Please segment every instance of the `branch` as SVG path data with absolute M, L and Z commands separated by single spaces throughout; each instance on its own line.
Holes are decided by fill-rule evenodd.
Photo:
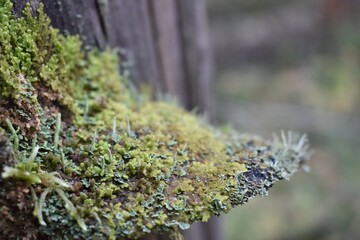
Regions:
M 233 131 L 226 133 L 211 127 L 196 116 L 170 103 L 158 101 L 139 101 L 140 97 L 132 95 L 125 77 L 118 74 L 116 54 L 110 50 L 100 53 L 96 49 L 84 56 L 79 38 L 71 36 L 66 38 L 49 26 L 49 20 L 43 13 L 41 4 L 37 16 L 32 16 L 29 5 L 24 9 L 24 17 L 16 18 L 11 14 L 11 3 L 7 0 L 0 0 L 1 44 L 0 74 L 1 78 L 0 124 L 7 131 L 1 135 L 0 149 L 7 150 L 1 156 L 2 169 L 0 195 L 0 217 L 10 221 L 0 222 L 3 232 L 0 237 L 7 239 L 29 236 L 34 239 L 45 235 L 48 239 L 73 238 L 87 239 L 94 236 L 100 239 L 137 238 L 150 233 L 167 233 L 175 238 L 180 238 L 179 230 L 187 229 L 195 221 L 206 221 L 213 215 L 218 215 L 246 202 L 257 195 L 266 195 L 270 187 L 279 180 L 288 178 L 297 171 L 298 166 L 304 164 L 308 157 L 307 137 L 289 133 L 268 142 L 256 136 L 239 134 Z M 16 145 L 14 156 L 16 164 L 11 164 L 13 151 L 6 136 Z M 13 229 L 23 223 L 25 219 L 31 219 L 25 230 Z M 17 200 L 16 204 L 6 199 L 10 192 Z M 28 211 L 35 206 L 35 217 Z M 13 126 L 19 129 L 19 136 Z

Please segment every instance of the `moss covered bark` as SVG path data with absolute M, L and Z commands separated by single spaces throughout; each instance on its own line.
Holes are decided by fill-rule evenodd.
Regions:
M 36 16 L 32 16 L 28 6 L 24 11 L 23 17 L 15 18 L 11 13 L 12 6 L 9 0 L 0 0 L 0 170 L 0 239 L 15 239 L 23 237 L 30 239 L 109 239 L 138 238 L 148 233 L 176 232 L 180 229 L 187 229 L 194 221 L 206 221 L 212 216 L 225 212 L 257 195 L 266 195 L 268 190 L 276 181 L 290 177 L 307 158 L 306 138 L 293 135 L 282 136 L 282 141 L 275 139 L 270 142 L 254 136 L 220 132 L 194 115 L 173 104 L 162 101 L 151 101 L 145 95 L 133 94 L 126 78 L 118 73 L 116 54 L 110 50 L 101 53 L 96 50 L 85 53 L 81 48 L 81 42 L 77 36 L 64 37 L 49 25 L 49 21 L 40 8 Z

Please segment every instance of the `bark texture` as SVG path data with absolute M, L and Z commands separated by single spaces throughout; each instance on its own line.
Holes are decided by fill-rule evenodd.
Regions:
M 43 0 L 13 0 L 15 13 L 19 15 L 28 1 L 35 11 L 40 2 L 44 4 L 46 14 L 50 17 L 53 26 L 66 34 L 80 34 L 84 42 L 90 46 L 95 46 L 103 49 L 108 46 L 123 49 L 120 53 L 123 62 L 130 66 L 131 79 L 137 85 L 143 82 L 151 83 L 157 91 L 161 91 L 177 96 L 181 104 L 190 109 L 197 107 L 203 111 L 210 111 L 210 104 L 212 64 L 208 35 L 206 14 L 204 1 L 178 0 L 139 0 L 135 1 L 125 0 L 80 0 L 76 1 L 68 0 L 47 1 Z

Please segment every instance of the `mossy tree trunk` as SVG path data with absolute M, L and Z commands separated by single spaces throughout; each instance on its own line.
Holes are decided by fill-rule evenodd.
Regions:
M 118 0 L 114 1 L 104 0 L 57 0 L 53 1 L 39 0 L 13 0 L 15 14 L 20 15 L 26 3 L 29 2 L 35 11 L 41 1 L 44 5 L 45 13 L 50 17 L 53 26 L 66 34 L 80 34 L 84 42 L 89 46 L 94 46 L 104 49 L 109 46 L 126 50 L 118 52 L 122 61 L 120 68 L 125 68 L 129 70 L 132 81 L 138 86 L 142 83 L 150 83 L 157 92 L 163 92 L 176 96 L 180 103 L 189 110 L 198 107 L 200 111 L 210 113 L 210 104 L 212 63 L 207 33 L 207 25 L 204 0 L 180 0 Z M 206 224 L 194 224 L 192 228 L 184 234 L 186 239 L 206 239 L 215 240 L 222 239 L 219 233 L 218 221 L 214 219 Z M 147 239 L 164 239 L 157 235 Z

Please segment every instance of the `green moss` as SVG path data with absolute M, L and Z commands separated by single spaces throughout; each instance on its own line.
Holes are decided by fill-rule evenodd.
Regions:
M 86 58 L 78 37 L 64 37 L 49 25 L 49 21 L 40 7 L 36 16 L 31 16 L 28 5 L 24 11 L 24 17 L 16 19 L 11 13 L 11 4 L 9 0 L 0 0 L 0 24 L 2 30 L 0 34 L 0 124 L 7 133 L 1 133 L 0 149 L 6 149 L 1 165 L 2 173 L 0 180 L 4 193 L 0 201 L 5 206 L 10 204 L 3 197 L 16 186 L 10 183 L 20 184 L 27 190 L 24 198 L 27 205 L 31 202 L 35 221 L 31 225 L 32 237 L 45 236 L 50 239 L 77 238 L 137 238 L 151 232 L 172 232 L 188 228 L 194 221 L 206 221 L 212 216 L 225 212 L 257 195 L 265 195 L 274 182 L 291 176 L 306 159 L 306 137 L 282 136 L 282 140 L 265 141 L 254 136 L 222 133 L 203 122 L 196 116 L 174 105 L 165 102 L 139 101 L 137 96 L 132 95 L 126 78 L 118 73 L 116 53 L 110 50 L 101 53 L 96 50 L 91 51 Z M 29 212 L 12 205 L 9 215 L 22 214 L 28 216 Z M 7 239 L 18 237 L 23 233 L 9 231 L 3 236 Z M 10 164 L 12 154 L 16 160 L 16 166 Z M 0 211 L 0 217 L 6 213 Z

